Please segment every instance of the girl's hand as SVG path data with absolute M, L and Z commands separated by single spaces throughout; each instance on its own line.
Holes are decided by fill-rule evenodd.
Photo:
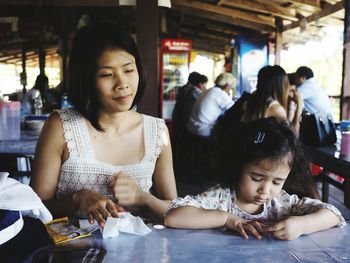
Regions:
M 143 199 L 143 194 L 144 192 L 139 188 L 134 179 L 120 172 L 120 173 L 116 174 L 109 184 L 110 189 L 114 196 L 119 206 L 139 206 L 143 205 L 144 200 Z
M 97 221 L 100 227 L 104 227 L 107 217 L 118 217 L 118 207 L 113 201 L 97 192 L 92 190 L 84 189 L 73 194 L 73 199 L 74 203 L 78 205 L 79 207 L 88 218 L 89 224 L 93 224 L 95 219 Z
M 225 226 L 232 230 L 236 231 L 246 239 L 248 239 L 247 231 L 248 232 L 249 232 L 258 239 L 261 239 L 261 234 L 263 233 L 262 224 L 256 221 L 249 221 L 234 215 L 230 214 L 227 219 Z
M 279 239 L 284 240 L 293 240 L 297 238 L 301 235 L 303 234 L 303 232 L 299 218 L 301 218 L 296 216 L 292 216 L 275 224 L 270 226 L 264 227 L 264 231 L 267 232 L 271 232 L 273 236 Z

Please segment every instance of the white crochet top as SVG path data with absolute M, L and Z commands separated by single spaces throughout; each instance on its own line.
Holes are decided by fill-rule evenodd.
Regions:
M 75 192 L 82 189 L 92 189 L 112 199 L 112 195 L 108 188 L 109 181 L 114 173 L 122 172 L 134 179 L 142 190 L 149 192 L 152 185 L 152 177 L 154 170 L 156 161 L 161 151 L 162 145 L 162 140 L 161 135 L 165 128 L 164 120 L 145 115 L 143 115 L 145 152 L 144 158 L 140 162 L 133 164 L 121 166 L 116 166 L 111 164 L 96 160 L 88 129 L 84 117 L 79 113 L 73 109 L 65 109 L 58 112 L 62 120 L 64 132 L 64 137 L 66 141 L 69 152 L 69 157 L 62 165 L 56 195 L 57 198 L 67 194 Z

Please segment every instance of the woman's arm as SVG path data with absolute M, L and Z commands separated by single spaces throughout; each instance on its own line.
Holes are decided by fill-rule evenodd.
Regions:
M 301 94 L 301 93 L 296 90 L 292 90 L 293 94 L 291 98 L 294 102 L 296 105 L 296 107 L 293 118 L 291 121 L 291 126 L 297 135 L 298 133 L 299 135 L 301 117 L 304 106 L 303 98 Z
M 172 162 L 172 155 L 170 141 L 168 131 L 166 128 L 162 134 L 163 146 L 160 155 L 156 163 L 153 176 L 153 180 L 156 196 L 142 190 L 136 184 L 135 180 L 124 174 L 120 173 L 116 175 L 114 180 L 111 180 L 110 187 L 119 205 L 123 207 L 145 207 L 159 218 L 163 220 L 166 209 L 170 203 L 171 200 L 177 197 L 176 187 Z
M 58 113 L 53 113 L 47 120 L 40 135 L 37 146 L 35 156 L 33 174 L 30 183 L 33 189 L 43 201 L 44 203 L 55 217 L 64 216 L 68 214 L 72 214 L 76 209 L 71 195 L 59 201 L 55 199 L 55 195 L 58 183 L 59 176 L 62 163 L 65 158 L 65 149 L 66 147 L 63 132 L 62 123 Z
M 91 223 L 96 219 L 102 227 L 107 216 L 117 216 L 117 209 L 114 203 L 109 199 L 92 190 L 81 190 L 59 199 L 55 198 L 62 163 L 68 158 L 68 151 L 63 133 L 62 123 L 58 113 L 53 113 L 46 122 L 40 135 L 36 151 L 33 175 L 30 183 L 33 189 L 43 201 L 54 217 L 59 217 L 71 215 L 79 209 L 80 209 L 88 216 Z
M 313 233 L 315 232 L 324 230 L 338 225 L 341 221 L 340 217 L 328 209 L 322 208 L 313 213 L 307 215 L 299 216 L 292 216 L 273 225 L 268 227 L 264 228 L 264 231 L 272 233 L 276 238 L 286 240 L 292 240 L 298 238 L 300 235 Z

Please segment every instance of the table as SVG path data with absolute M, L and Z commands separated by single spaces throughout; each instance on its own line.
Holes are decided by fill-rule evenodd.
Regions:
M 92 237 L 84 238 L 72 241 L 64 246 L 87 247 L 102 248 L 107 251 L 102 262 L 116 262 L 120 263 L 127 262 L 143 262 L 145 263 L 162 262 L 170 263 L 193 262 L 266 262 L 270 263 L 277 262 L 350 262 L 350 224 L 342 228 L 337 227 L 320 232 L 302 236 L 295 240 L 291 241 L 283 241 L 275 239 L 271 236 L 265 236 L 260 240 L 250 237 L 247 241 L 231 232 L 219 229 L 203 230 L 183 230 L 166 228 L 158 230 L 152 227 L 152 232 L 144 236 L 139 236 L 122 233 L 116 237 L 103 240 L 99 230 L 93 233 Z
M 0 141 L 0 170 L 4 170 L 10 172 L 11 176 L 19 176 L 28 175 L 31 170 L 31 166 L 30 162 L 33 160 L 35 152 L 37 141 L 39 137 L 40 131 L 22 130 L 20 139 L 18 140 Z
M 344 204 L 350 209 L 350 156 L 344 156 L 340 154 L 338 145 L 333 145 L 331 146 L 319 147 L 312 150 L 312 162 L 322 167 L 327 171 L 334 173 L 344 178 L 344 182 L 342 187 L 344 191 Z

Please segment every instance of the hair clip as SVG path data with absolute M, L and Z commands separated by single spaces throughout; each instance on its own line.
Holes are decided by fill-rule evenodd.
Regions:
M 261 144 L 264 140 L 266 134 L 263 132 L 259 132 L 256 137 L 254 141 L 254 143 L 259 144 Z

